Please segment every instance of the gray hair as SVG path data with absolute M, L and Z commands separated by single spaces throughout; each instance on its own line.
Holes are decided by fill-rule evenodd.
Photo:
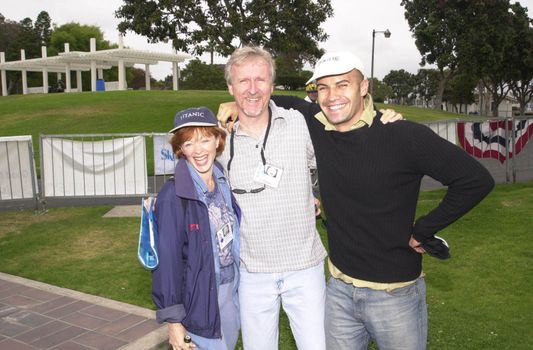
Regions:
M 263 59 L 270 67 L 271 71 L 272 84 L 275 80 L 275 63 L 270 53 L 264 49 L 260 47 L 256 46 L 244 46 L 244 47 L 236 49 L 232 54 L 229 59 L 225 66 L 225 71 L 224 71 L 226 83 L 231 86 L 231 69 L 235 66 L 240 65 L 250 59 L 259 58 Z

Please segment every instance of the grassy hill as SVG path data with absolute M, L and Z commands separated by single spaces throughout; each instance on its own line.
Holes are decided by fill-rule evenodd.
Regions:
M 47 134 L 118 133 L 143 132 L 163 132 L 171 128 L 175 112 L 188 107 L 197 106 L 207 106 L 216 112 L 219 103 L 233 100 L 227 91 L 115 91 L 111 92 L 54 94 L 19 95 L 0 98 L 0 136 L 26 135 L 31 134 L 37 140 L 39 133 Z M 381 107 L 392 108 L 402 113 L 407 119 L 417 121 L 430 121 L 457 118 L 462 116 L 457 114 L 413 107 L 394 105 L 378 105 Z M 301 91 L 299 95 L 304 96 Z

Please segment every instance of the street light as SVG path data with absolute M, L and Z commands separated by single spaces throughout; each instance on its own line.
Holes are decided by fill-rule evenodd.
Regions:
M 379 31 L 373 30 L 372 33 L 372 47 L 371 70 L 370 89 L 370 93 L 372 97 L 373 98 L 374 98 L 373 93 L 373 80 L 374 60 L 374 50 L 375 34 L 378 33 L 383 33 L 385 37 L 386 38 L 390 38 L 391 34 L 391 33 L 388 28 L 384 31 Z

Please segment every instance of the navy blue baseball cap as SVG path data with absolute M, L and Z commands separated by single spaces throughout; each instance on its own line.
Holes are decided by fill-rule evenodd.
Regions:
M 206 107 L 198 107 L 196 108 L 191 108 L 187 109 L 177 112 L 174 118 L 174 128 L 168 132 L 173 133 L 179 129 L 184 127 L 195 126 L 212 126 L 214 127 L 218 126 L 218 122 L 211 110 Z

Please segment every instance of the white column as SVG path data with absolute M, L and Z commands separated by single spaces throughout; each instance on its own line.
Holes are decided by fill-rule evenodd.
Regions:
M 151 76 L 150 71 L 150 66 L 149 64 L 145 64 L 145 90 L 147 91 L 151 90 L 150 80 Z
M 60 80 L 62 80 L 62 73 L 61 72 L 57 72 L 57 78 L 58 82 Z
M 91 91 L 96 91 L 96 62 L 95 60 L 91 60 Z M 90 41 L 90 52 L 96 52 L 96 40 L 95 38 L 91 38 Z
M 26 69 L 22 69 L 21 71 L 22 77 L 22 91 L 24 95 L 28 94 L 27 79 L 27 73 Z M 21 60 L 24 61 L 25 59 L 25 50 L 23 49 L 21 49 Z
M 179 90 L 179 79 L 181 74 L 180 72 L 180 68 L 178 64 L 176 64 L 177 70 L 177 81 L 176 90 Z
M 71 92 L 71 67 L 70 63 L 67 63 L 65 67 L 65 92 Z M 69 43 L 65 43 L 64 46 L 64 52 L 69 52 Z
M 70 63 L 67 63 L 65 67 L 65 92 L 71 92 L 71 68 Z
M 119 86 L 119 90 L 126 90 L 125 71 L 125 64 L 123 59 L 119 59 L 118 64 L 118 72 Z
M 42 71 L 43 89 L 43 93 L 47 94 L 48 92 L 48 84 L 49 86 L 48 79 L 48 70 L 46 66 L 44 66 Z M 46 58 L 47 56 L 47 51 L 45 46 L 42 46 L 41 49 L 41 54 L 42 58 Z
M 103 79 L 103 68 L 98 68 L 97 71 L 97 75 L 98 79 Z
M 126 90 L 127 88 L 126 84 L 125 71 L 125 67 L 124 60 L 120 59 L 118 62 L 118 73 L 119 85 L 118 89 L 121 90 Z M 123 41 L 123 35 L 119 34 L 119 38 L 118 46 L 119 44 L 119 49 L 123 49 L 124 48 Z
M 2 96 L 6 96 L 8 95 L 7 88 L 7 82 L 6 73 L 5 69 L 1 69 L 0 72 L 1 78 Z M 1 64 L 5 63 L 5 54 L 4 52 L 0 52 L 0 62 Z
M 83 91 L 82 82 L 82 73 L 79 69 L 77 72 L 76 70 L 76 83 L 78 93 Z
M 173 80 L 173 90 L 176 91 L 178 90 L 178 67 L 177 62 L 172 62 Z

